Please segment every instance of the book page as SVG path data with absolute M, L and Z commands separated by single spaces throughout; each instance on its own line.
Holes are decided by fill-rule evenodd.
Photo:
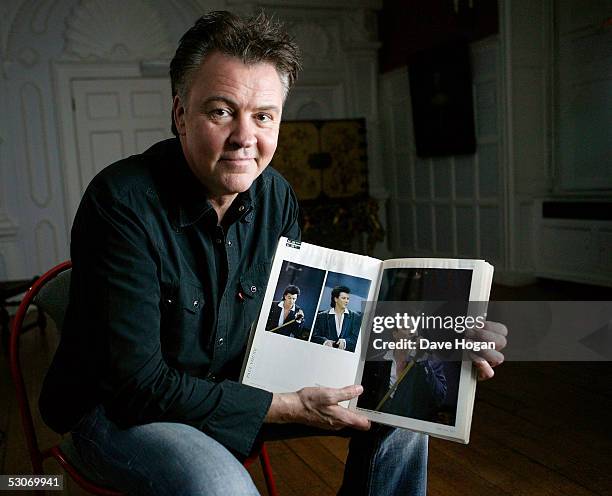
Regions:
M 470 361 L 444 359 L 443 354 L 425 349 L 395 349 L 378 344 L 375 348 L 373 340 L 385 338 L 394 345 L 400 341 L 400 331 L 395 328 L 377 331 L 385 334 L 369 333 L 370 347 L 365 361 L 357 372 L 362 375 L 363 394 L 350 405 L 374 421 L 426 432 L 446 438 L 467 442 L 475 390 L 475 378 Z M 402 338 L 408 336 L 414 344 L 422 338 L 425 344 L 437 338 L 439 330 L 427 329 L 425 317 L 430 315 L 439 319 L 452 319 L 453 324 L 471 313 L 470 302 L 479 302 L 487 298 L 493 268 L 484 261 L 440 259 L 403 259 L 384 262 L 377 302 L 385 308 L 403 310 L 402 316 L 411 313 L 417 320 L 408 334 L 403 330 Z M 455 339 L 456 329 L 450 328 L 448 339 Z
M 381 261 L 373 258 L 329 249 L 281 238 L 274 260 L 260 315 L 252 338 L 248 355 L 243 367 L 242 378 L 243 383 L 273 392 L 288 392 L 311 386 L 342 387 L 356 383 L 356 375 L 363 343 L 362 325 L 362 303 L 373 298 L 380 273 Z

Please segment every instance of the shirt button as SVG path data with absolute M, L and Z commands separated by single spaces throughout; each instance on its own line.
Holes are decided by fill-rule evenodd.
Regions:
M 232 246 L 232 244 L 231 240 L 228 240 L 227 243 L 228 246 Z
M 222 243 L 222 239 L 220 238 L 216 238 L 215 241 L 217 244 L 221 244 Z
M 250 291 L 253 293 L 255 293 L 257 291 L 257 287 L 253 285 L 253 286 L 250 287 Z
M 167 299 L 167 303 L 171 305 L 173 302 L 173 300 L 169 298 Z
M 199 305 L 199 300 L 194 300 L 193 302 L 193 306 L 197 308 Z
M 240 205 L 238 208 L 238 212 L 243 212 L 245 210 L 245 206 L 244 205 Z
M 224 339 L 223 338 L 219 338 L 218 341 L 218 345 L 221 346 L 223 345 L 224 341 Z

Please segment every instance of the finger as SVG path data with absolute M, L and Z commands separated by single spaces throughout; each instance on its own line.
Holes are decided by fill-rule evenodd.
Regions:
M 485 324 L 484 329 L 499 334 L 503 336 L 507 336 L 508 334 L 508 330 L 506 326 L 504 324 L 496 322 L 490 321 L 486 321 Z
M 493 367 L 498 366 L 504 362 L 504 355 L 498 351 L 494 350 L 481 350 L 479 351 L 474 351 L 473 354 L 483 359 L 489 363 Z
M 503 355 L 499 353 L 500 357 L 493 357 L 490 362 L 487 358 L 482 356 L 482 353 L 469 352 L 469 355 L 478 373 L 478 380 L 486 380 L 491 378 L 494 376 L 494 372 L 493 367 L 497 366 L 503 362 Z
M 325 389 L 327 404 L 336 405 L 341 402 L 349 400 L 360 395 L 363 391 L 363 387 L 360 385 L 352 385 L 342 388 L 322 388 Z
M 466 338 L 475 341 L 493 342 L 496 350 L 500 350 L 506 347 L 507 341 L 505 336 L 489 330 L 485 328 L 481 329 L 471 329 L 466 331 Z
M 483 360 L 473 362 L 477 370 L 478 376 L 478 380 L 481 381 L 490 379 L 494 376 L 495 372 L 491 366 L 487 361 Z

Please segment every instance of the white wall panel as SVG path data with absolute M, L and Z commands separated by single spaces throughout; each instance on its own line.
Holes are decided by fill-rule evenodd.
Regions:
M 94 131 L 89 134 L 89 143 L 90 163 L 93 167 L 88 173 L 89 177 L 93 177 L 97 173 L 110 164 L 126 156 L 122 133 L 119 131 Z
M 440 255 L 454 256 L 455 251 L 454 228 L 453 209 L 448 205 L 434 205 L 435 218 L 436 238 L 436 252 Z
M 25 83 L 21 89 L 22 123 L 23 135 L 25 139 L 25 150 L 30 198 L 37 206 L 43 208 L 47 206 L 51 199 L 50 180 L 48 168 L 49 160 L 47 149 L 47 138 L 44 126 L 45 119 L 42 96 L 39 88 L 34 83 Z
M 475 258 L 477 251 L 475 248 L 477 242 L 476 237 L 476 212 L 474 207 L 470 206 L 457 206 L 455 211 L 456 219 L 457 245 L 457 253 L 458 257 Z
M 480 256 L 494 264 L 502 262 L 502 252 L 503 248 L 502 239 L 502 226 L 500 209 L 496 207 L 480 207 L 479 212 L 479 224 Z
M 463 155 L 454 158 L 455 172 L 455 196 L 459 199 L 473 199 L 475 192 L 475 184 L 474 157 L 469 155 Z
M 118 118 L 120 115 L 120 96 L 118 92 L 95 92 L 85 95 L 85 107 L 88 118 L 92 120 L 114 118 Z
M 451 163 L 449 157 L 445 157 L 441 158 L 435 158 L 431 161 L 433 169 L 434 185 L 434 197 L 437 199 L 443 199 L 447 200 L 451 198 Z

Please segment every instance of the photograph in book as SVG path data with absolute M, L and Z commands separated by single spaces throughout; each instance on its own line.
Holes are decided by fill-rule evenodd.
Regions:
M 367 298 L 371 284 L 371 280 L 336 272 L 328 271 L 319 306 L 311 338 L 311 342 L 336 348 L 350 352 L 354 352 L 359 338 L 362 321 L 362 307 Z
M 251 337 L 241 376 L 242 383 L 275 392 L 295 391 L 308 386 L 343 387 L 355 383 L 363 341 L 361 334 L 361 303 L 375 298 L 374 287 L 380 274 L 380 261 L 372 258 L 333 250 L 281 238 L 273 262 L 259 318 Z
M 273 301 L 269 308 L 265 330 L 283 336 L 308 341 L 310 337 L 310 331 L 315 320 L 319 298 L 325 275 L 325 271 L 320 269 L 288 261 L 283 261 L 274 293 Z
M 424 351 L 417 351 L 410 357 L 405 350 L 387 351 L 369 353 L 363 369 L 362 383 L 364 390 L 356 405 L 360 408 L 431 422 L 454 426 L 457 414 L 457 402 L 462 362 L 442 360 Z M 435 313 L 439 316 L 457 316 L 467 314 L 471 287 L 472 271 L 466 269 L 395 268 L 383 270 L 378 302 L 399 301 L 414 301 L 441 302 Z M 433 325 L 425 329 L 412 329 L 410 333 L 404 330 L 387 330 L 386 340 L 415 339 L 420 338 L 439 339 L 444 330 Z M 379 335 L 371 334 L 370 344 Z

